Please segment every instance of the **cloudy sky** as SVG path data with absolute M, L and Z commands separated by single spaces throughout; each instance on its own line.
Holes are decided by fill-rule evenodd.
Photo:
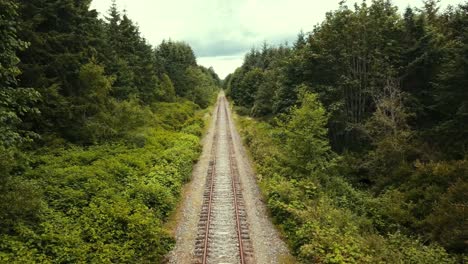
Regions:
M 182 40 L 188 42 L 194 50 L 198 58 L 198 63 L 207 67 L 213 66 L 222 79 L 242 64 L 243 56 L 251 47 L 258 47 L 265 41 L 271 44 L 292 43 L 301 29 L 305 32 L 312 30 L 315 25 L 323 20 L 326 12 L 337 8 L 339 0 L 116 0 L 120 9 L 125 9 L 131 19 L 137 22 L 143 35 L 151 44 L 156 46 L 164 39 Z M 106 14 L 112 0 L 93 0 L 91 8 L 98 10 L 102 14 Z M 423 0 L 393 0 L 402 10 L 409 5 L 420 7 Z M 442 0 L 441 5 L 446 6 L 450 4 L 455 5 L 464 1 L 462 0 Z M 356 0 L 348 0 L 349 6 Z

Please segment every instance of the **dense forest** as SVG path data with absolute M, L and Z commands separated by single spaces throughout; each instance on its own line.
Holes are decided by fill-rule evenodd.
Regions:
M 467 244 L 468 158 L 468 3 L 441 10 L 436 0 L 426 0 L 421 8 L 409 8 L 400 12 L 389 0 L 375 0 L 349 6 L 343 0 L 338 10 L 327 13 L 325 20 L 309 32 L 299 34 L 293 45 L 270 46 L 266 43 L 259 49 L 252 49 L 245 57 L 243 65 L 225 79 L 223 85 L 235 106 L 244 139 L 255 161 L 260 186 L 275 222 L 279 226 L 299 261 L 307 263 L 443 263 L 466 262 Z
M 468 134 L 468 3 L 441 10 L 437 0 L 426 0 L 421 8 L 409 8 L 400 12 L 389 0 L 373 0 L 350 6 L 344 1 L 310 32 L 300 32 L 293 45 L 263 46 L 248 53 L 241 67 L 221 81 L 213 69 L 198 65 L 193 50 L 187 43 L 167 40 L 154 47 L 143 38 L 136 23 L 113 2 L 104 18 L 90 8 L 91 0 L 0 0 L 0 263 L 161 263 L 175 243 L 169 222 L 179 201 L 183 184 L 189 180 L 193 165 L 201 153 L 200 141 L 219 87 L 223 85 L 238 114 L 237 121 L 254 162 L 260 187 L 272 217 L 298 261 L 304 263 L 467 263 Z
M 91 0 L 30 0 L 26 1 L 0 0 L 0 263 L 158 263 L 173 245 L 174 240 L 166 224 L 178 201 L 182 184 L 189 179 L 193 163 L 199 157 L 200 149 L 199 139 L 205 126 L 206 107 L 212 103 L 219 88 L 220 80 L 214 71 L 198 65 L 191 47 L 185 43 L 168 40 L 153 48 L 141 35 L 137 25 L 113 3 L 104 19 L 100 19 L 97 12 L 90 9 Z

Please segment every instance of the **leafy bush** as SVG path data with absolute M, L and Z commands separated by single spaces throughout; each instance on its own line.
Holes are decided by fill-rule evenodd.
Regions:
M 419 220 L 415 225 L 416 228 L 425 232 L 431 240 L 440 242 L 441 244 L 455 252 L 462 253 L 466 253 L 466 239 L 468 232 L 464 226 L 466 226 L 466 208 L 468 199 L 467 188 L 468 184 L 466 178 L 468 174 L 468 159 L 454 161 L 447 161 L 423 163 L 417 161 L 415 165 L 416 169 L 407 182 L 399 188 L 406 193 L 406 199 L 415 204 L 412 214 Z
M 106 111 L 99 112 L 98 114 L 87 121 L 84 128 L 84 132 L 92 143 L 97 143 L 130 136 L 134 134 L 136 129 L 147 126 L 154 125 L 155 121 L 155 116 L 149 107 L 141 106 L 136 98 L 131 98 L 131 99 L 124 101 L 111 100 Z
M 155 116 L 157 123 L 166 129 L 175 130 L 179 130 L 183 128 L 185 124 L 185 122 L 195 115 L 195 112 L 200 109 L 196 104 L 190 101 L 185 101 L 178 103 L 156 103 L 151 106 L 152 110 L 156 116 Z
M 10 201 L 11 204 L 2 204 L 1 212 L 6 212 L 10 215 L 0 215 L 2 221 L 0 237 L 0 262 L 29 263 L 160 263 L 175 242 L 165 224 L 178 202 L 182 185 L 189 179 L 193 163 L 200 155 L 199 133 L 204 125 L 203 114 L 198 113 L 198 107 L 191 103 L 162 103 L 154 112 L 131 99 L 123 102 L 114 101 L 111 106 L 115 112 L 97 117 L 91 130 L 94 140 L 103 144 L 86 147 L 72 146 L 59 149 L 55 146 L 38 150 L 30 157 L 31 168 L 26 168 L 22 177 L 1 185 L 9 190 L 0 194 L 2 201 Z M 95 129 L 100 124 L 104 129 Z M 16 210 L 7 210 L 10 205 Z
M 320 169 L 315 166 L 309 166 L 305 169 L 296 163 L 308 158 L 306 154 L 294 157 L 296 152 L 288 152 L 302 140 L 288 139 L 284 136 L 294 133 L 296 137 L 301 136 L 300 129 L 291 127 L 294 123 L 301 127 L 313 127 L 313 119 L 298 121 L 290 121 L 313 114 L 315 108 L 306 104 L 300 108 L 293 108 L 291 115 L 283 118 L 286 122 L 276 126 L 265 123 L 261 123 L 249 118 L 239 118 L 238 122 L 242 128 L 241 133 L 254 159 L 259 184 L 274 221 L 283 233 L 293 253 L 301 263 L 451 263 L 456 261 L 441 247 L 435 244 L 427 245 L 419 240 L 397 231 L 406 224 L 414 221 L 411 211 L 415 205 L 405 200 L 405 194 L 397 190 L 388 190 L 380 196 L 374 197 L 369 193 L 356 189 L 340 175 L 336 165 L 340 158 L 328 159 L 319 159 Z M 323 148 L 323 142 L 319 142 L 318 148 L 312 149 L 310 153 L 327 152 L 327 148 Z M 304 136 L 314 138 L 315 133 L 308 129 Z M 314 148 L 317 139 L 309 141 L 309 148 Z M 455 199 L 460 199 L 459 190 L 453 190 Z M 310 157 L 310 162 L 314 162 L 315 157 Z

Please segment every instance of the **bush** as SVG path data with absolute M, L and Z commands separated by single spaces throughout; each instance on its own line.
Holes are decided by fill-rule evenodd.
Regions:
M 149 107 L 142 106 L 135 98 L 124 101 L 111 100 L 108 107 L 107 111 L 100 112 L 95 116 L 87 120 L 84 129 L 84 133 L 91 143 L 97 143 L 124 138 L 135 134 L 135 130 L 136 130 L 142 127 L 154 125 L 155 121 L 155 116 Z
M 86 147 L 71 146 L 64 148 L 42 148 L 30 157 L 32 167 L 22 172 L 23 176 L 1 186 L 9 189 L 0 193 L 1 199 L 12 203 L 2 205 L 2 211 L 10 215 L 0 215 L 2 221 L 0 237 L 0 262 L 25 263 L 159 263 L 176 242 L 165 225 L 178 202 L 183 183 L 189 179 L 193 163 L 200 155 L 199 133 L 187 133 L 204 126 L 203 115 L 196 113 L 198 108 L 192 103 L 163 103 L 156 113 L 132 100 L 113 103 L 114 113 L 94 120 L 93 126 L 100 125 L 103 129 L 91 129 L 94 141 L 107 143 Z M 13 165 L 9 172 L 17 170 Z M 7 210 L 10 205 L 16 210 Z M 162 129 L 158 124 L 164 124 Z
M 310 170 L 298 169 L 296 163 L 299 157 L 291 157 L 291 152 L 286 151 L 293 146 L 286 146 L 283 136 L 289 133 L 280 130 L 291 129 L 288 125 L 277 127 L 264 123 L 259 123 L 249 118 L 240 118 L 241 133 L 255 162 L 255 167 L 261 190 L 274 221 L 283 233 L 293 253 L 301 263 L 448 263 L 455 263 L 454 259 L 448 255 L 445 249 L 435 244 L 426 245 L 419 240 L 398 232 L 403 225 L 414 221 L 411 211 L 415 205 L 405 201 L 405 194 L 397 190 L 388 190 L 378 197 L 374 197 L 369 193 L 356 189 L 337 173 L 335 162 L 340 160 L 319 159 L 319 163 L 326 163 L 321 170 Z M 460 192 L 454 188 L 452 201 L 460 201 Z M 319 144 L 319 148 L 310 152 L 319 151 L 323 145 Z M 301 160 L 307 156 L 301 155 Z M 436 216 L 433 223 L 437 223 Z
M 251 111 L 250 110 L 249 108 L 242 106 L 235 106 L 234 109 L 236 113 L 242 116 L 249 116 Z
M 195 112 L 200 109 L 197 105 L 190 101 L 184 101 L 179 103 L 156 103 L 151 106 L 158 124 L 164 128 L 170 130 L 179 130 L 183 128 L 185 124 L 185 122 L 195 115 Z

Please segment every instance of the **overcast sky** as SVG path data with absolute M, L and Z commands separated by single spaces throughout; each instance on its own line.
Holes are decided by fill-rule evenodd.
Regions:
M 188 42 L 194 50 L 200 64 L 208 67 L 212 65 L 222 79 L 242 64 L 243 56 L 251 47 L 258 47 L 265 41 L 271 44 L 278 44 L 286 42 L 292 43 L 300 30 L 307 32 L 312 30 L 314 25 L 322 21 L 327 11 L 337 9 L 339 0 L 163 0 L 117 0 L 118 8 L 127 10 L 129 17 L 138 24 L 143 35 L 152 45 L 156 46 L 164 39 L 180 40 Z M 112 0 L 93 0 L 92 8 L 97 10 L 102 14 L 106 14 Z M 393 0 L 402 10 L 409 5 L 420 7 L 423 0 Z M 442 5 L 446 6 L 450 4 L 455 5 L 463 2 L 463 0 L 441 0 Z M 347 1 L 350 5 L 356 1 Z

